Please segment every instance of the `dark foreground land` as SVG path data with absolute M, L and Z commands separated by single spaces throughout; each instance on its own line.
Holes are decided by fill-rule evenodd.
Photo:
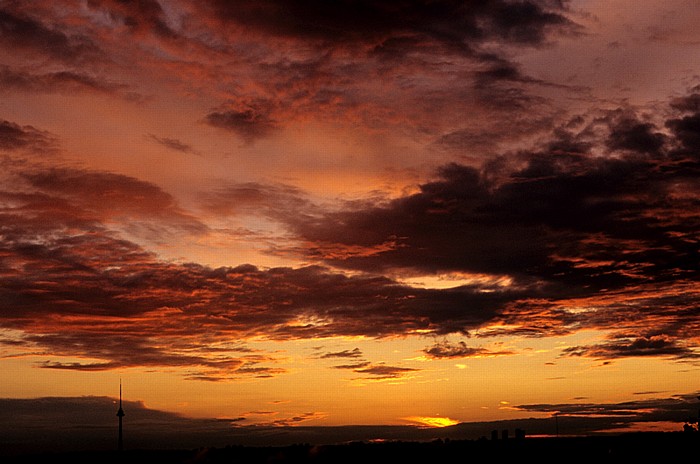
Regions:
M 299 444 L 281 447 L 228 446 L 221 448 L 202 448 L 190 450 L 142 450 L 102 451 L 28 454 L 12 456 L 3 462 L 9 463 L 128 463 L 132 464 L 149 463 L 193 464 L 198 463 L 391 463 L 441 463 L 528 462 L 533 459 L 536 463 L 589 462 L 593 463 L 610 462 L 636 462 L 641 463 L 657 461 L 661 463 L 686 462 L 696 462 L 700 456 L 700 434 L 696 433 L 634 433 L 610 436 L 539 438 L 526 438 L 503 440 L 439 440 L 428 442 L 392 442 L 370 443 L 361 442 L 335 445 L 323 445 Z

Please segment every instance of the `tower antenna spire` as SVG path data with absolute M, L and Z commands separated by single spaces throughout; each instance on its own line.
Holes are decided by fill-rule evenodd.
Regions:
M 117 413 L 118 419 L 118 449 L 120 452 L 123 448 L 123 436 L 122 425 L 123 417 L 125 414 L 122 407 L 122 383 L 120 377 L 120 385 L 119 408 Z

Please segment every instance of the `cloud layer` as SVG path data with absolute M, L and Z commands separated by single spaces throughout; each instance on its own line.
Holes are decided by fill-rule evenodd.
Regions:
M 611 112 L 574 131 L 560 132 L 540 149 L 503 155 L 479 169 L 452 163 L 441 168 L 436 179 L 419 186 L 418 192 L 379 204 L 357 203 L 329 212 L 296 189 L 252 184 L 224 189 L 203 197 L 203 208 L 225 215 L 247 208 L 284 225 L 303 248 L 278 249 L 270 252 L 301 253 L 326 265 L 264 269 L 251 265 L 213 268 L 193 263 L 167 263 L 122 235 L 149 239 L 208 235 L 209 227 L 158 186 L 122 175 L 76 168 L 55 168 L 6 160 L 2 235 L 3 325 L 26 333 L 20 342 L 30 349 L 55 355 L 87 357 L 95 361 L 63 363 L 47 360 L 40 367 L 89 370 L 133 366 L 189 366 L 191 378 L 227 378 L 238 375 L 275 375 L 285 371 L 272 365 L 274 357 L 239 353 L 224 341 L 259 336 L 277 340 L 337 336 L 391 337 L 418 334 L 494 336 L 511 333 L 538 337 L 590 329 L 608 331 L 609 340 L 595 345 L 569 347 L 562 355 L 602 358 L 665 356 L 681 360 L 697 359 L 698 294 L 693 283 L 698 279 L 698 163 L 694 151 L 695 92 L 674 101 L 663 127 L 641 120 L 633 113 Z M 46 146 L 52 136 L 33 127 L 3 122 L 2 143 L 7 153 Z M 397 281 L 398 275 L 431 275 L 439 272 L 482 277 L 464 285 L 446 289 L 419 288 Z M 438 344 L 425 350 L 433 359 L 489 354 L 462 344 Z M 359 363 L 341 367 L 372 376 L 393 378 L 408 368 Z M 363 272 L 347 276 L 332 268 Z M 299 214 L 290 205 L 301 206 L 307 214 Z M 354 352 L 327 353 L 340 358 Z M 207 344 L 194 342 L 207 333 Z

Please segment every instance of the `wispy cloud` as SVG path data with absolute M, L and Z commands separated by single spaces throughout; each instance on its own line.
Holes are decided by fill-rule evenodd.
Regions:
M 76 92 L 92 92 L 123 97 L 132 100 L 137 99 L 137 94 L 130 92 L 127 85 L 112 82 L 106 79 L 102 79 L 77 71 L 65 70 L 38 74 L 11 68 L 7 66 L 0 66 L 0 82 L 3 92 L 16 91 L 46 93 L 57 93 L 70 94 Z
M 455 344 L 445 340 L 446 341 L 439 341 L 423 350 L 428 357 L 436 359 L 447 358 L 458 358 L 477 357 L 498 356 L 511 355 L 516 353 L 510 351 L 492 351 L 484 348 L 470 347 L 464 341 L 460 341 Z
M 420 370 L 420 369 L 396 366 L 392 366 L 381 363 L 375 364 L 368 362 L 360 362 L 351 364 L 333 366 L 337 369 L 346 369 L 362 375 L 359 379 L 376 380 L 399 379 L 409 375 Z
M 199 154 L 192 146 L 183 142 L 178 139 L 163 137 L 159 137 L 152 134 L 148 134 L 147 138 L 169 149 L 187 154 Z
M 320 356 L 322 359 L 331 358 L 361 358 L 363 355 L 359 348 L 355 348 L 352 350 L 345 350 L 337 352 L 331 352 L 325 353 Z

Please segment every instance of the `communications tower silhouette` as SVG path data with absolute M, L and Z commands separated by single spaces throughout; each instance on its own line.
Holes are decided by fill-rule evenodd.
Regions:
M 123 438 L 122 421 L 125 414 L 122 408 L 122 389 L 121 378 L 120 381 L 120 389 L 119 408 L 117 414 L 119 422 L 118 435 L 118 449 L 120 452 L 123 448 Z

